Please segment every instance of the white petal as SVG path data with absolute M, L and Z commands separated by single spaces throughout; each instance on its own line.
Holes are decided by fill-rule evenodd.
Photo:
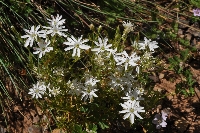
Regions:
M 134 112 L 135 115 L 141 119 L 144 119 L 136 112 Z
M 119 104 L 125 109 L 127 109 L 129 107 L 125 104 Z
M 78 47 L 77 52 L 77 56 L 80 57 L 80 49 Z
M 33 45 L 33 41 L 35 40 L 31 39 L 30 42 L 30 47 L 34 46 Z
M 94 48 L 92 49 L 90 50 L 92 51 L 100 51 L 100 48 Z
M 134 116 L 135 118 L 134 114 L 131 114 L 129 118 L 132 125 L 134 122 Z
M 43 52 L 40 52 L 39 57 L 40 58 L 43 56 Z
M 82 44 L 81 46 L 80 44 L 80 48 L 83 49 L 89 49 L 90 47 L 90 46 Z
M 73 51 L 72 57 L 73 56 L 77 55 L 76 54 L 76 49 L 78 48 L 74 48 Z
M 38 31 L 40 27 L 40 25 L 38 25 L 35 30 L 36 31 Z
M 24 47 L 27 47 L 29 45 L 30 41 L 30 39 L 27 39 L 24 45 Z
M 31 36 L 28 35 L 25 35 L 21 36 L 21 38 L 26 38 Z
M 93 91 L 92 94 L 94 97 L 98 97 Z
M 62 44 L 69 45 L 74 45 L 74 43 L 69 42 L 65 42 Z
M 41 52 L 40 51 L 37 51 L 33 52 L 33 54 L 37 54 Z
M 123 117 L 123 119 L 127 119 L 131 114 L 132 113 L 126 113 Z
M 128 113 L 130 111 L 128 110 L 121 110 L 123 111 L 119 111 L 119 113 Z
M 63 50 L 67 51 L 73 49 L 75 47 L 68 47 Z

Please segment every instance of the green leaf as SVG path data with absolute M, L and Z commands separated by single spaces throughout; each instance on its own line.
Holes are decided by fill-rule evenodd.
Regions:
M 26 0 L 27 3 L 30 3 L 30 0 Z
M 83 133 L 81 125 L 75 124 L 73 133 Z
M 190 3 L 196 7 L 200 8 L 200 0 L 190 0 Z
M 102 122 L 97 123 L 99 124 L 102 129 L 109 128 L 109 126 L 108 126 L 104 123 Z
M 187 49 L 182 51 L 181 51 L 180 55 L 181 53 L 181 59 L 185 62 L 189 56 L 189 50 Z

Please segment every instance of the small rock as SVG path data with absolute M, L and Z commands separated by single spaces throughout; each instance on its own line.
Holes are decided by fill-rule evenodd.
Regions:
M 40 119 L 38 115 L 37 114 L 34 118 L 33 116 L 33 123 L 36 124 L 38 123 Z
M 42 133 L 42 128 L 39 126 L 31 125 L 33 126 L 28 127 L 28 133 Z
M 183 30 L 182 29 L 178 29 L 178 35 L 182 35 L 183 34 Z
M 168 100 L 170 100 L 170 102 L 173 98 L 173 96 L 169 94 L 167 96 Z
M 190 112 L 194 109 L 190 108 L 186 108 L 185 111 L 189 113 Z
M 191 40 L 192 36 L 190 33 L 186 33 L 188 34 L 185 34 L 185 36 L 187 40 Z
M 163 79 L 165 75 L 162 73 L 159 74 L 159 79 Z

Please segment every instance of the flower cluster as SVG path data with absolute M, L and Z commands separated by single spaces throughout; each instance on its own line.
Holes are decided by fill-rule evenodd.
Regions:
M 138 49 L 141 50 L 145 50 L 150 52 L 154 52 L 155 49 L 159 47 L 158 46 L 157 44 L 159 44 L 155 41 L 151 41 L 151 39 L 148 40 L 145 36 L 144 38 L 144 41 L 140 42 L 137 43 L 136 41 L 134 42 L 133 47 Z
M 137 113 L 141 112 L 145 112 L 144 107 L 141 107 L 139 104 L 140 100 L 144 100 L 145 99 L 140 96 L 143 94 L 143 91 L 139 91 L 141 90 L 136 88 L 132 90 L 130 90 L 130 91 L 126 93 L 126 97 L 122 97 L 123 100 L 124 98 L 125 102 L 123 104 L 119 104 L 123 107 L 124 110 L 123 110 L 118 113 L 126 113 L 123 118 L 125 119 L 129 118 L 129 119 L 132 125 L 134 123 L 135 115 L 141 119 L 144 119 Z
M 28 94 L 32 95 L 32 98 L 37 98 L 35 99 L 42 98 L 42 95 L 46 94 L 45 93 L 51 97 L 53 95 L 54 97 L 60 93 L 60 92 L 59 88 L 52 87 L 52 90 L 49 83 L 47 86 L 46 86 L 44 82 L 39 82 L 39 81 L 35 84 L 33 84 L 33 87 L 29 89 L 29 93 Z M 48 91 L 49 93 L 46 92 Z
M 68 37 L 64 32 L 69 31 L 64 27 L 65 19 L 62 19 L 62 16 L 57 15 L 56 17 L 52 16 L 51 15 L 52 19 L 47 19 L 49 26 L 42 26 L 45 30 L 39 31 L 40 26 L 32 26 L 30 31 L 25 29 L 23 30 L 28 34 L 20 37 L 27 38 L 24 46 L 27 47 L 29 44 L 31 48 L 36 40 L 38 47 L 33 47 L 34 51 L 33 54 L 39 54 L 39 58 L 42 58 L 46 53 L 54 50 L 54 44 L 55 40 L 51 42 L 51 37 L 58 35 L 64 39 L 63 46 L 65 53 L 70 53 L 71 50 L 73 54 L 70 54 L 72 58 L 77 57 L 74 61 L 80 60 L 81 63 L 85 66 L 84 70 L 84 74 L 82 73 L 78 76 L 70 71 L 72 69 L 67 69 L 72 76 L 65 82 L 62 82 L 62 79 L 65 81 L 66 78 L 64 68 L 63 66 L 59 66 L 58 69 L 54 69 L 54 65 L 53 67 L 49 77 L 53 77 L 53 75 L 61 79 L 56 83 L 63 83 L 62 86 L 56 87 L 52 86 L 52 83 L 47 85 L 42 82 L 38 82 L 29 90 L 29 94 L 34 98 L 38 99 L 45 95 L 49 97 L 55 97 L 61 93 L 61 89 L 68 96 L 72 96 L 85 102 L 89 101 L 94 103 L 98 96 L 105 94 L 100 94 L 100 92 L 112 93 L 113 92 L 118 94 L 125 102 L 120 104 L 124 110 L 118 112 L 120 113 L 125 113 L 123 118 L 125 119 L 129 118 L 132 125 L 135 120 L 135 116 L 143 120 L 139 113 L 141 112 L 145 112 L 144 107 L 140 106 L 140 101 L 145 100 L 142 96 L 145 90 L 141 87 L 142 85 L 138 79 L 139 75 L 142 71 L 143 63 L 147 62 L 152 58 L 151 54 L 156 51 L 155 50 L 158 46 L 156 41 L 151 41 L 150 39 L 144 38 L 144 41 L 138 42 L 139 43 L 134 42 L 134 47 L 135 49 L 128 53 L 123 49 L 121 49 L 114 43 L 106 37 L 101 37 L 101 35 L 96 36 L 93 40 L 91 39 L 83 38 L 83 36 L 78 37 L 78 38 L 72 35 Z M 123 22 L 124 30 L 124 37 L 122 34 L 121 40 L 125 39 L 127 34 L 133 30 L 133 24 L 130 22 Z M 85 53 L 87 49 L 87 57 L 85 62 L 81 60 Z M 96 72 L 92 73 L 92 70 Z M 104 90 L 103 91 L 104 86 L 106 86 Z M 58 48 L 62 48 L 62 46 Z
M 34 47 L 32 48 L 36 51 L 32 53 L 35 54 L 39 54 L 39 58 L 40 58 L 45 55 L 46 52 L 51 52 L 49 51 L 53 50 L 53 47 L 48 47 L 50 44 L 51 43 L 49 39 L 48 38 L 48 34 L 52 34 L 50 35 L 53 36 L 56 34 L 60 35 L 58 36 L 62 36 L 66 37 L 66 35 L 62 32 L 67 31 L 69 30 L 64 28 L 66 27 L 64 26 L 63 25 L 66 19 L 60 19 L 63 17 L 58 15 L 57 16 L 55 19 L 52 15 L 52 20 L 48 19 L 46 19 L 50 22 L 47 22 L 51 25 L 49 27 L 43 26 L 46 30 L 40 30 L 39 32 L 40 26 L 39 24 L 35 29 L 35 26 L 32 26 L 30 30 L 24 29 L 24 31 L 28 34 L 26 35 L 21 36 L 21 38 L 27 38 L 27 39 L 24 45 L 26 48 L 29 44 L 31 48 L 32 47 L 35 40 L 36 41 L 39 47 Z M 43 38 L 47 38 L 45 40 L 41 39 Z
M 72 81 L 69 80 L 67 84 L 68 84 L 69 89 L 68 94 L 79 96 L 82 93 L 81 99 L 85 100 L 84 101 L 85 103 L 88 98 L 89 98 L 91 103 L 93 99 L 93 97 L 99 97 L 94 93 L 99 90 L 95 89 L 97 88 L 97 84 L 96 83 L 100 81 L 98 80 L 97 79 L 93 77 L 88 75 L 89 74 L 85 74 L 85 83 L 82 83 L 80 82 L 76 79 L 75 79 Z

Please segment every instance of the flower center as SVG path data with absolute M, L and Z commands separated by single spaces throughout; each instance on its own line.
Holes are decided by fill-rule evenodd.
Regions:
M 75 47 L 78 48 L 79 48 L 80 44 L 77 42 L 76 41 Z
M 135 100 L 134 96 L 132 96 L 131 99 L 133 102 Z
M 58 25 L 57 24 L 57 21 L 54 21 L 54 26 Z
M 36 38 L 34 37 L 38 36 L 34 33 L 32 33 L 31 36 L 32 38 Z
M 134 111 L 134 109 L 132 107 L 129 111 L 133 113 Z
M 88 93 L 92 92 L 91 91 L 90 86 L 87 90 Z
M 104 52 L 105 48 L 104 45 L 103 47 L 102 45 L 101 50 L 103 50 Z
M 40 49 L 43 51 L 45 51 L 45 47 L 44 47 Z
M 39 89 L 37 88 L 35 89 L 35 93 L 39 94 L 37 93 L 39 93 Z
M 128 63 L 129 61 L 129 59 L 125 59 L 127 60 L 124 62 Z

